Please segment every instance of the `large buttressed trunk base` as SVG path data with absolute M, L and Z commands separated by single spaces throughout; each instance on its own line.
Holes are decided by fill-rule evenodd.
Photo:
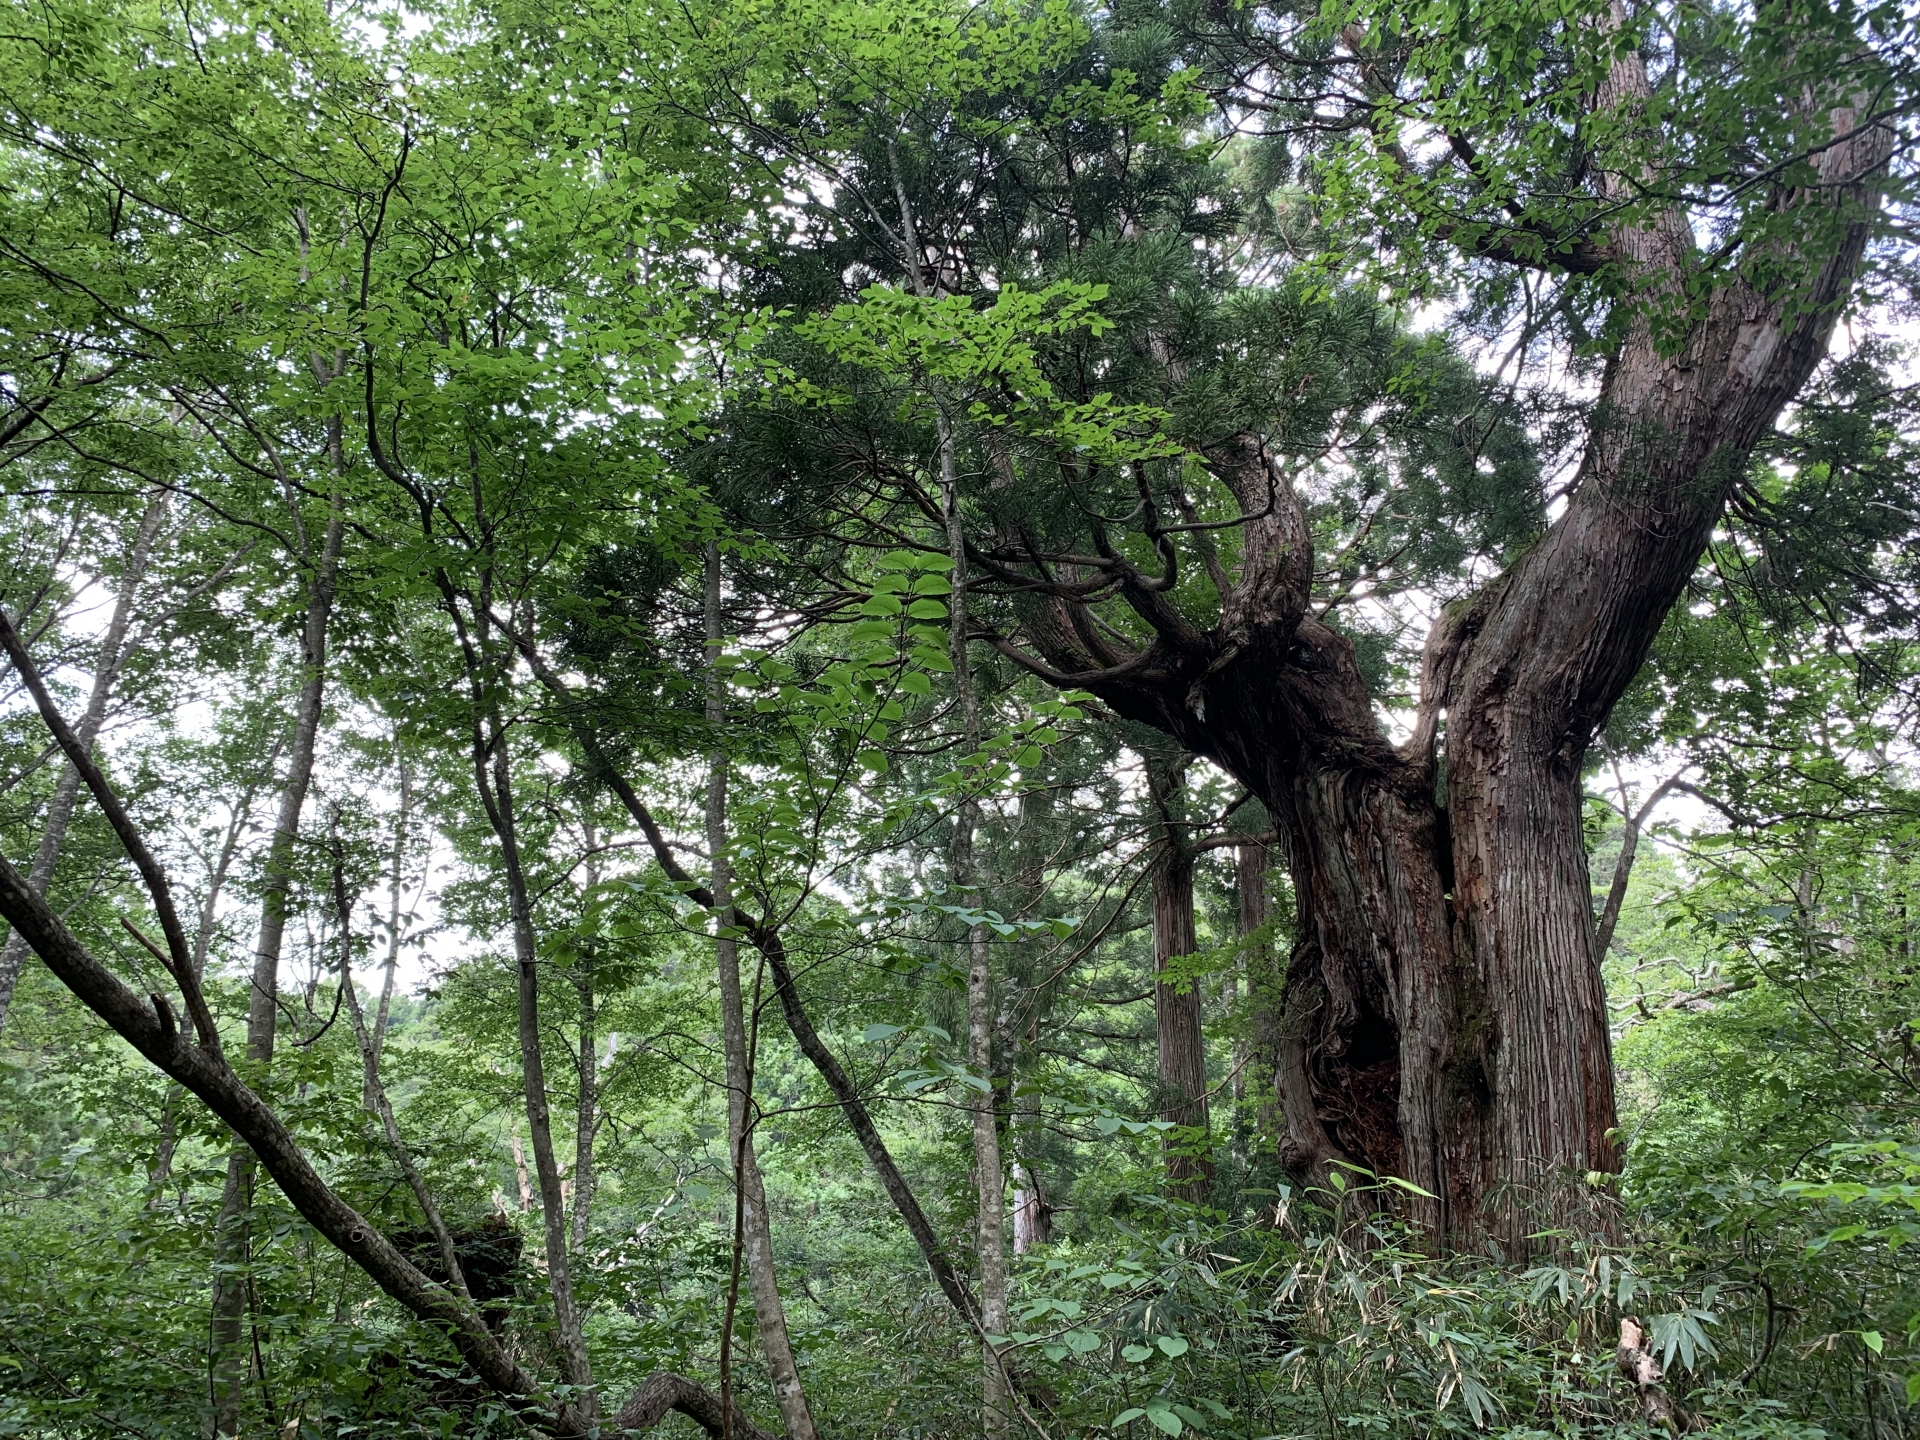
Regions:
M 1382 1195 L 1440 1244 L 1518 1258 L 1540 1247 L 1539 1232 L 1609 1236 L 1614 1220 L 1603 1176 L 1616 1169 L 1613 1092 L 1604 996 L 1592 946 L 1577 759 L 1544 765 L 1511 754 L 1492 767 L 1449 752 L 1443 805 L 1431 752 L 1346 743 L 1258 747 L 1273 699 L 1217 684 L 1209 689 L 1208 713 L 1246 736 L 1245 754 L 1218 756 L 1262 795 L 1280 827 L 1299 916 L 1282 999 L 1276 1090 L 1286 1123 L 1280 1159 L 1302 1184 L 1326 1188 L 1340 1171 L 1349 1190 L 1369 1172 L 1419 1187 Z M 1307 622 L 1308 673 L 1350 694 L 1360 681 L 1346 641 Z

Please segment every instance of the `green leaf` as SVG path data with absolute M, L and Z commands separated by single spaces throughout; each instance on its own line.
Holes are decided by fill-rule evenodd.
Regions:
M 1882 1334 L 1876 1330 L 1866 1330 L 1859 1333 L 1864 1345 L 1877 1356 L 1883 1353 L 1884 1343 Z
M 1179 1335 L 1164 1335 L 1159 1337 L 1156 1342 L 1160 1350 L 1170 1358 L 1176 1358 L 1187 1353 L 1190 1347 L 1188 1340 Z
M 1134 1344 L 1130 1344 L 1122 1349 L 1121 1354 L 1127 1360 L 1136 1363 L 1141 1363 L 1151 1358 L 1154 1352 L 1150 1347 Z

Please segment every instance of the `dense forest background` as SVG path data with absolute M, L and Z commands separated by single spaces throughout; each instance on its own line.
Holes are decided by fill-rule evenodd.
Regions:
M 1920 386 L 1915 386 L 1912 197 L 1920 19 L 1900 4 L 1439 0 L 1435 4 L 865 0 L 357 4 L 42 0 L 7 5 L 0 43 L 0 950 L 0 1436 L 850 1436 L 1903 1436 L 1920 1432 L 1920 770 Z

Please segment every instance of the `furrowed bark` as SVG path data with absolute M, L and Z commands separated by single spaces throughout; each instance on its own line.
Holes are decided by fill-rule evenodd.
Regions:
M 169 508 L 170 495 L 163 491 L 148 501 L 135 535 L 108 624 L 98 650 L 87 704 L 75 728 L 76 737 L 90 755 L 97 739 L 111 695 L 125 661 L 127 637 L 136 598 L 150 562 L 152 549 Z M 82 783 L 79 771 L 69 763 L 59 776 L 27 878 L 37 894 L 45 895 L 64 844 Z M 24 961 L 31 951 L 21 936 L 10 934 L 0 950 L 0 1031 L 4 1027 Z
M 705 819 L 707 843 L 712 865 L 711 893 L 718 924 L 715 947 L 727 1076 L 729 1142 L 738 1194 L 740 1236 L 755 1312 L 756 1327 L 788 1440 L 816 1440 L 817 1433 L 793 1353 L 773 1259 L 770 1216 L 758 1164 L 753 1131 L 758 1112 L 753 1099 L 753 1056 L 738 962 L 738 942 L 726 918 L 732 910 L 727 821 L 728 758 L 717 742 L 711 756 Z M 719 671 L 712 666 L 723 637 L 720 610 L 720 563 L 717 545 L 709 541 L 706 551 L 705 607 L 709 662 L 707 719 L 717 737 L 726 719 Z M 732 1398 L 723 1385 L 723 1402 Z
M 264 1068 L 272 1063 L 278 1016 L 278 976 L 300 819 L 312 776 L 326 689 L 326 651 L 343 531 L 342 508 L 336 494 L 308 584 L 308 601 L 302 633 L 302 680 L 278 814 L 266 861 L 259 930 L 249 992 L 246 1058 Z M 250 1248 L 249 1222 L 255 1163 L 252 1151 L 237 1144 L 229 1154 L 222 1199 L 215 1225 L 215 1266 L 209 1327 L 215 1435 L 238 1435 L 247 1361 L 242 1339 Z
M 1288 1129 L 1281 1156 L 1300 1177 L 1321 1180 L 1342 1161 L 1411 1180 L 1431 1193 L 1408 1199 L 1411 1216 L 1441 1244 L 1492 1249 L 1517 1260 L 1574 1234 L 1612 1235 L 1618 1225 L 1603 1177 L 1617 1167 L 1611 1063 L 1580 820 L 1581 771 L 1588 747 L 1686 585 L 1759 440 L 1821 361 L 1864 254 L 1894 136 L 1888 126 L 1861 124 L 1864 99 L 1842 94 L 1827 112 L 1834 141 L 1814 155 L 1815 184 L 1778 187 L 1767 212 L 1780 223 L 1703 290 L 1691 224 L 1681 207 L 1613 227 L 1603 247 L 1623 300 L 1621 336 L 1593 408 L 1581 477 L 1562 514 L 1498 579 L 1441 615 L 1430 637 L 1414 738 L 1397 748 L 1382 733 L 1350 644 L 1305 608 L 1313 561 L 1298 499 L 1244 437 L 1208 452 L 1247 520 L 1242 555 L 1215 628 L 1202 632 L 1121 567 L 1116 592 L 1155 633 L 1137 654 L 1105 642 L 1070 597 L 1036 605 L 1023 621 L 1045 679 L 1091 689 L 1121 715 L 1157 726 L 1239 778 L 1266 804 L 1280 833 L 1300 913 L 1278 1021 L 1278 1093 Z M 1635 114 L 1650 94 L 1641 57 L 1624 53 L 1592 99 L 1598 109 Z M 1639 202 L 1646 176 L 1602 176 L 1607 199 Z

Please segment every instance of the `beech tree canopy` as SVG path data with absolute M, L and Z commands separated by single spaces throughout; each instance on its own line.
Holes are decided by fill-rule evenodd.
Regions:
M 836 0 L 335 5 L 13 3 L 0 42 L 0 1200 L 0 1433 L 25 1436 L 982 1435 L 1894 1435 L 1920 1426 L 1920 1295 L 1903 1255 L 1920 1180 L 1912 979 L 1920 553 L 1911 227 L 1920 21 L 1898 5 L 1457 4 Z

